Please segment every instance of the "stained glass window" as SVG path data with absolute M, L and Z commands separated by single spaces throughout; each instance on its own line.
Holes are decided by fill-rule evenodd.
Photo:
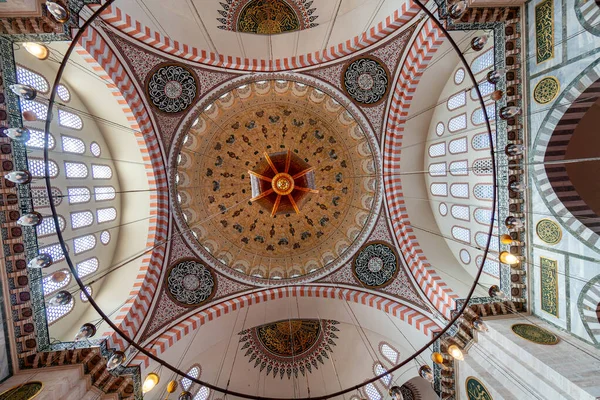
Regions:
M 387 372 L 387 370 L 379 363 L 375 365 L 374 370 L 375 375 L 377 376 Z M 393 375 L 389 374 L 381 378 L 381 382 L 386 386 L 389 386 L 392 380 L 392 376 Z
M 447 184 L 445 183 L 433 183 L 430 189 L 432 194 L 436 196 L 447 196 Z
M 450 166 L 449 170 L 452 175 L 461 176 L 468 175 L 468 164 L 466 160 L 462 160 L 464 161 L 456 161 L 451 163 Z
M 115 198 L 116 193 L 114 188 L 110 186 L 105 186 L 103 187 L 94 187 L 95 199 L 97 201 L 111 200 Z
M 75 254 L 79 254 L 90 250 L 94 248 L 96 244 L 96 237 L 93 235 L 87 235 L 79 237 L 73 239 L 73 242 Z
M 54 307 L 46 307 L 47 323 L 50 325 L 68 314 L 74 307 L 75 301 L 73 298 L 68 304 Z
M 76 264 L 76 268 L 78 276 L 82 278 L 93 273 L 97 270 L 99 266 L 99 261 L 96 257 L 88 259 Z
M 45 120 L 48 112 L 48 108 L 47 104 L 43 103 L 33 100 L 26 100 L 21 98 L 20 100 L 22 112 L 29 111 L 33 112 L 36 116 L 38 120 Z
M 97 212 L 97 219 L 98 223 L 101 223 L 109 221 L 116 219 L 117 213 L 115 208 L 113 207 L 109 208 L 98 209 Z
M 454 218 L 462 220 L 469 220 L 470 218 L 469 208 L 468 206 L 458 205 L 453 205 L 451 208 L 451 213 Z
M 187 375 L 196 379 L 199 377 L 200 373 L 200 369 L 198 366 L 194 366 L 189 370 L 187 371 Z M 181 378 L 181 384 L 183 389 L 187 391 L 188 390 L 189 390 L 193 382 L 193 381 L 186 377 Z
M 454 238 L 460 241 L 466 242 L 469 243 L 470 241 L 470 230 L 466 228 L 457 226 L 453 226 L 451 231 Z
M 85 187 L 71 187 L 73 188 L 68 188 L 68 192 L 69 202 L 71 204 L 83 203 L 89 201 L 91 197 L 91 194 L 89 189 Z
M 474 194 L 476 198 L 484 200 L 491 200 L 493 195 L 493 186 L 490 184 L 476 184 L 474 188 Z
M 69 271 L 65 269 L 56 271 L 56 272 L 50 275 L 45 276 L 42 280 L 43 293 L 46 296 L 55 292 L 65 287 L 70 283 L 71 279 L 71 275 Z M 57 281 L 57 277 L 62 278 Z
M 463 153 L 467 151 L 467 142 L 466 137 L 462 137 L 464 138 L 455 139 L 450 142 L 448 147 L 451 154 L 456 154 Z
M 77 162 L 69 162 L 65 161 L 64 166 L 65 164 L 65 173 L 68 178 L 86 178 L 88 175 L 88 170 L 87 166 L 83 163 Z
M 31 174 L 33 178 L 41 178 L 45 177 L 45 165 L 43 159 L 30 157 L 28 159 L 28 169 Z M 52 160 L 48 160 L 50 177 L 56 177 L 58 174 L 58 167 L 56 163 Z
M 42 219 L 41 224 L 36 227 L 38 237 L 48 236 L 55 233 L 56 231 L 54 220 L 51 216 L 47 216 Z M 60 230 L 63 231 L 65 227 L 65 221 L 62 216 L 58 215 L 59 225 Z
M 450 189 L 452 196 L 453 196 L 457 198 L 468 198 L 469 196 L 469 188 L 468 184 L 464 183 L 454 183 L 456 184 L 452 184 Z
M 60 109 L 59 108 L 58 115 L 59 125 L 65 127 L 80 130 L 83 126 L 83 122 L 81 118 L 77 115 L 73 113 Z
M 472 73 L 476 74 L 485 70 L 493 66 L 494 64 L 494 57 L 493 48 L 490 49 L 481 54 L 474 59 L 471 64 Z
M 110 166 L 106 165 L 92 165 L 92 175 L 94 179 L 110 179 L 112 176 L 112 170 Z
M 450 111 L 454 110 L 463 106 L 466 104 L 466 95 L 464 91 L 455 94 L 449 97 L 447 101 L 447 106 Z
M 64 254 L 60 245 L 61 244 L 53 244 L 51 245 L 39 248 L 38 251 L 39 254 L 49 254 L 52 258 L 54 263 L 55 263 L 65 258 Z
M 442 156 L 446 154 L 446 151 L 445 142 L 440 143 L 434 144 L 429 147 L 429 156 L 432 157 L 437 157 Z
M 20 84 L 28 85 L 34 88 L 41 93 L 47 93 L 49 90 L 49 84 L 45 77 L 39 74 L 21 66 L 17 64 L 16 68 L 17 82 Z
M 71 215 L 71 221 L 72 229 L 75 229 L 92 225 L 94 220 L 92 212 L 88 211 L 82 211 L 80 212 L 73 212 L 69 215 Z
M 45 135 L 43 131 L 35 129 L 29 128 L 30 133 L 30 139 L 26 142 L 26 146 L 36 148 L 43 149 L 45 144 Z M 55 140 L 53 136 L 49 133 L 48 140 L 48 148 L 50 149 L 54 148 L 55 144 Z
M 450 132 L 455 132 L 465 128 L 467 123 L 466 114 L 462 114 L 457 116 L 450 119 L 448 123 L 448 128 Z
M 85 152 L 85 145 L 83 141 L 77 138 L 66 136 L 62 136 L 62 143 L 63 151 L 71 153 L 82 154 Z
M 57 93 L 59 97 L 63 102 L 67 102 L 70 101 L 70 96 L 71 98 L 70 92 L 67 87 L 61 84 L 59 84 L 57 88 Z
M 438 163 L 432 164 L 429 165 L 429 174 L 432 176 L 445 176 L 446 174 L 446 164 L 447 163 L 443 162 L 442 163 Z

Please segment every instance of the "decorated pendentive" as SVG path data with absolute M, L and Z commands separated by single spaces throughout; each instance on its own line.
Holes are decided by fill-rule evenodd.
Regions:
M 383 63 L 372 57 L 363 57 L 354 60 L 343 70 L 342 80 L 344 88 L 350 97 L 355 101 L 363 105 L 375 105 L 385 98 L 389 85 L 389 73 Z
M 511 326 L 511 330 L 518 336 L 522 338 L 537 344 L 548 345 L 556 345 L 559 341 L 558 337 L 553 333 L 545 329 L 538 326 L 531 324 L 527 324 L 521 323 L 519 324 L 515 324 Z
M 359 251 L 354 259 L 353 266 L 353 273 L 356 279 L 366 286 L 371 287 L 380 287 L 385 286 L 392 282 L 398 273 L 399 265 L 398 267 L 399 259 L 397 253 L 392 247 L 385 243 L 381 242 L 372 242 L 367 244 Z
M 184 306 L 197 306 L 204 303 L 212 297 L 216 288 L 216 280 L 209 268 L 203 264 L 195 260 L 184 260 L 177 263 L 171 267 L 167 274 L 167 292 L 177 302 Z
M 473 376 L 469 376 L 465 381 L 465 387 L 467 396 L 469 400 L 493 400 L 493 398 L 483 383 Z
M 241 345 L 241 350 L 255 368 L 259 367 L 261 372 L 266 369 L 266 373 L 274 377 L 287 375 L 288 379 L 293 375 L 297 378 L 299 372 L 303 375 L 310 373 L 324 363 L 329 357 L 328 353 L 332 352 L 338 338 L 335 332 L 340 330 L 336 327 L 339 321 L 320 319 L 287 319 L 262 325 L 239 332 Z
M 559 243 L 562 238 L 562 231 L 559 225 L 555 222 L 549 219 L 542 219 L 537 223 L 536 228 L 536 233 L 539 238 L 543 241 L 548 244 L 555 245 Z
M 223 25 L 218 25 L 219 29 L 238 32 L 261 34 L 275 34 L 303 30 L 319 25 L 314 21 L 319 17 L 315 14 L 316 8 L 311 8 L 313 0 L 226 0 L 221 2 L 222 9 L 218 10 L 220 17 L 216 19 Z
M 542 79 L 537 83 L 534 89 L 533 93 L 533 97 L 535 101 L 539 104 L 546 104 L 554 100 L 558 96 L 560 89 L 560 84 L 557 78 L 550 76 Z
M 170 114 L 175 114 L 180 113 L 186 110 L 195 102 L 200 90 L 198 81 L 194 73 L 182 64 L 163 63 L 154 68 L 147 79 L 146 86 L 146 92 L 152 106 L 161 111 Z

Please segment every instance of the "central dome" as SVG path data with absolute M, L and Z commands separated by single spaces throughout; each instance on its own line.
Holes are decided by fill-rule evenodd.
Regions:
M 350 258 L 350 247 L 365 239 L 366 226 L 374 218 L 377 194 L 380 189 L 374 145 L 349 111 L 327 93 L 304 84 L 288 81 L 263 81 L 243 85 L 222 95 L 202 110 L 182 141 L 176 177 L 180 211 L 193 237 L 194 247 L 218 269 L 233 271 L 261 279 L 281 279 L 296 278 Z

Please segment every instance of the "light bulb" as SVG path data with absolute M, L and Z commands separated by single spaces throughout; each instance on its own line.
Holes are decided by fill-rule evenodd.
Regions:
M 503 119 L 509 119 L 521 113 L 521 109 L 520 107 L 512 106 L 505 106 L 507 107 L 502 107 L 500 110 L 500 117 Z
M 392 386 L 389 390 L 389 394 L 393 400 L 404 400 L 404 398 L 401 391 L 401 388 L 397 386 Z
M 27 183 L 31 180 L 31 175 L 26 171 L 12 171 L 4 176 L 4 178 L 14 183 L 20 184 Z
M 471 48 L 475 51 L 479 51 L 483 49 L 488 40 L 488 35 L 481 35 L 483 36 L 478 36 L 472 39 L 471 44 Z
M 42 221 L 42 215 L 36 212 L 32 212 L 23 215 L 17 220 L 17 224 L 21 225 L 22 226 L 35 226 L 39 225 Z
M 6 129 L 5 132 L 6 136 L 17 142 L 23 143 L 27 142 L 30 138 L 30 133 L 29 129 L 25 128 L 9 128 L 11 129 Z
M 479 318 L 475 318 L 477 319 L 473 320 L 473 326 L 477 331 L 482 332 L 488 332 L 488 328 L 486 324 Z
M 155 373 L 149 373 L 146 377 L 143 384 L 142 388 L 142 392 L 145 393 L 149 392 L 158 384 L 160 380 L 159 376 Z
M 44 60 L 48 58 L 49 54 L 49 51 L 47 47 L 41 44 L 32 42 L 27 42 L 23 43 L 23 45 L 27 52 L 28 52 L 32 55 L 40 60 Z
M 502 90 L 495 90 L 495 91 L 491 93 L 490 98 L 495 101 L 498 101 L 503 97 L 504 93 Z
M 52 258 L 49 254 L 43 253 L 35 257 L 30 260 L 28 264 L 28 268 L 35 269 L 41 269 L 49 267 L 53 262 Z
M 462 0 L 452 5 L 449 9 L 449 14 L 452 19 L 457 19 L 461 18 L 464 13 L 465 13 L 467 9 L 467 5 L 466 1 Z
M 434 381 L 434 377 L 433 373 L 431 369 L 428 365 L 424 365 L 419 368 L 419 376 L 431 383 L 432 382 Z
M 514 255 L 506 251 L 504 251 L 500 253 L 499 257 L 501 262 L 505 264 L 511 265 L 515 265 L 519 263 L 519 259 Z
M 29 121 L 35 121 L 37 120 L 37 116 L 33 111 L 27 110 L 22 113 L 23 117 L 24 120 Z
M 65 290 L 61 290 L 63 291 L 60 291 L 53 297 L 48 301 L 48 306 L 51 307 L 55 307 L 65 305 L 71 302 L 72 298 L 72 297 L 71 293 Z
M 505 226 L 509 229 L 520 229 L 524 227 L 524 224 L 521 218 L 513 217 L 515 216 L 508 216 L 505 220 Z
M 506 299 L 506 295 L 500 289 L 497 285 L 494 285 L 490 286 L 488 293 L 490 297 L 502 300 L 504 300 Z
M 462 361 L 463 359 L 464 361 L 464 356 L 462 352 L 458 346 L 454 345 L 452 345 L 448 347 L 448 352 L 454 359 Z
M 514 192 L 524 192 L 527 187 L 527 185 L 523 183 L 521 183 L 517 181 L 514 181 L 509 184 L 509 189 Z
M 523 145 L 513 144 L 508 144 L 505 149 L 505 153 L 510 156 L 519 155 L 523 154 L 523 153 L 525 149 Z
M 501 80 L 505 75 L 506 73 L 506 69 L 501 68 L 493 71 L 490 71 L 487 76 L 487 79 L 489 83 L 495 84 Z
M 177 381 L 173 380 L 169 382 L 167 386 L 167 392 L 170 393 L 174 393 L 176 390 L 178 386 L 178 385 Z
M 191 393 L 187 391 L 184 391 L 179 395 L 178 400 L 192 400 L 192 395 Z
M 36 89 L 28 85 L 18 84 L 14 84 L 9 86 L 11 90 L 12 91 L 20 97 L 26 100 L 33 100 L 37 96 L 37 92 Z
M 47 8 L 50 13 L 58 22 L 63 23 L 67 22 L 69 18 L 69 11 L 59 4 L 53 1 L 48 0 L 45 4 Z
M 507 234 L 504 234 L 500 236 L 500 242 L 505 245 L 509 245 L 513 243 L 513 240 L 511 236 Z
M 442 364 L 444 363 L 444 359 L 442 354 L 438 352 L 434 352 L 431 354 L 431 358 L 434 363 L 438 364 Z
M 124 353 L 120 351 L 115 351 L 112 356 L 111 356 L 107 362 L 106 368 L 108 371 L 112 371 L 118 367 L 125 361 L 126 357 Z
M 82 339 L 87 339 L 93 337 L 96 333 L 96 326 L 93 324 L 89 323 L 85 323 L 85 324 L 81 326 L 80 330 L 76 336 L 75 337 L 74 341 L 76 342 Z

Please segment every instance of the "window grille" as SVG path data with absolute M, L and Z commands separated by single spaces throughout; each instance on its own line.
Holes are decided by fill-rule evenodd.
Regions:
M 474 188 L 474 194 L 476 198 L 484 200 L 491 200 L 493 195 L 493 186 L 490 184 L 476 184 Z
M 82 302 L 87 302 L 89 301 L 88 297 L 84 291 L 81 291 L 80 294 L 80 298 Z M 89 286 L 85 286 L 86 292 L 91 296 L 93 296 L 93 291 L 91 287 Z
M 90 145 L 90 150 L 92 154 L 96 157 L 99 157 L 101 154 L 101 148 L 99 144 L 95 142 L 92 142 Z
M 116 209 L 113 207 L 109 208 L 98 209 L 97 212 L 97 219 L 98 223 L 101 223 L 109 221 L 115 220 L 117 215 Z
M 436 196 L 447 196 L 447 184 L 445 183 L 433 183 L 430 189 L 432 194 Z
M 63 151 L 71 153 L 82 154 L 85 152 L 85 145 L 83 141 L 77 138 L 66 136 L 62 136 L 62 143 Z
M 198 378 L 200 373 L 200 369 L 198 366 L 194 366 L 189 370 L 187 371 L 187 375 L 196 379 Z M 193 382 L 193 381 L 186 377 L 181 378 L 181 384 L 184 390 L 189 390 Z
M 459 85 L 460 84 L 464 81 L 465 73 L 464 69 L 463 68 L 459 68 L 455 73 L 454 76 L 454 80 L 455 84 Z
M 490 83 L 486 80 L 479 83 L 479 88 L 481 93 L 484 98 L 492 93 L 495 89 L 495 85 Z M 475 101 L 478 101 L 477 93 L 474 87 L 471 90 L 471 99 Z
M 470 255 L 468 251 L 464 249 L 461 249 L 459 254 L 460 256 L 461 261 L 466 264 L 469 264 L 471 260 L 471 259 Z
M 466 137 L 465 137 L 453 140 L 450 142 L 448 147 L 451 154 L 458 154 L 463 153 L 467 151 L 467 142 Z
M 464 91 L 455 94 L 449 97 L 447 101 L 447 106 L 450 111 L 457 109 L 465 105 L 466 103 L 466 95 Z
M 41 254 L 45 253 L 50 255 L 51 256 L 54 263 L 55 263 L 65 258 L 64 254 L 60 245 L 61 244 L 55 244 L 51 245 L 39 248 L 38 253 Z
M 204 386 L 202 386 L 194 398 L 194 400 L 206 400 L 209 398 L 210 394 L 210 389 Z
M 397 351 L 387 344 L 385 344 L 385 343 L 381 345 L 381 352 L 383 356 L 393 364 L 395 365 L 397 363 L 399 355 Z
M 50 203 L 46 188 L 31 188 L 31 196 L 33 203 L 34 209 L 48 208 Z M 62 193 L 57 187 L 51 187 L 53 201 L 55 206 L 58 206 L 62 201 Z
M 59 85 L 57 88 L 57 93 L 59 97 L 63 102 L 69 102 L 71 97 L 70 92 L 67 87 L 59 83 Z
M 45 135 L 43 131 L 35 129 L 29 128 L 30 134 L 30 139 L 26 142 L 26 146 L 30 147 L 35 148 L 43 149 L 45 145 Z M 50 149 L 54 148 L 55 144 L 55 140 L 53 136 L 49 133 L 48 140 L 48 148 Z
M 71 187 L 73 188 L 68 188 L 68 192 L 69 202 L 71 204 L 84 203 L 90 200 L 91 196 L 90 190 L 85 187 Z
M 450 168 L 449 169 L 451 174 L 457 176 L 463 176 L 468 175 L 469 171 L 468 170 L 468 165 L 467 161 L 455 161 L 450 164 Z
M 452 196 L 453 196 L 457 198 L 468 198 L 469 196 L 469 188 L 468 184 L 464 183 L 454 183 L 456 184 L 452 184 L 450 189 Z
M 46 307 L 47 323 L 50 325 L 66 315 L 71 312 L 74 306 L 75 301 L 73 298 L 68 304 L 54 307 Z
M 88 211 L 83 211 L 79 212 L 75 212 L 71 213 L 71 221 L 72 229 L 75 229 L 92 225 L 94 220 L 92 212 Z
M 481 107 L 479 107 L 472 113 L 471 118 L 472 123 L 476 125 L 480 125 L 484 123 L 485 123 L 485 118 Z M 491 103 L 493 104 L 490 104 L 486 105 L 486 112 L 490 121 L 496 120 L 495 119 L 495 104 Z
M 478 175 L 488 175 L 492 174 L 493 170 L 492 166 L 492 162 L 491 158 L 487 159 L 479 159 L 474 161 L 472 167 L 473 172 Z
M 439 211 L 442 216 L 446 216 L 447 215 L 448 209 L 447 205 L 444 203 L 440 203 L 439 206 Z
M 115 198 L 116 194 L 116 192 L 114 188 L 109 186 L 104 186 L 106 187 L 94 187 L 95 200 L 98 201 L 111 200 Z
M 432 164 L 429 165 L 429 174 L 432 176 L 445 176 L 446 174 L 446 164 L 447 163 L 443 162 L 442 163 L 438 163 Z
M 92 165 L 92 175 L 94 179 L 110 179 L 112 176 L 112 170 L 110 166 L 106 165 Z
M 38 73 L 32 71 L 17 64 L 16 68 L 17 82 L 20 84 L 28 85 L 34 88 L 39 92 L 44 94 L 49 91 L 49 84 L 45 77 Z
M 87 166 L 83 163 L 77 162 L 69 162 L 65 161 L 65 171 L 67 178 L 86 178 L 88 175 L 88 170 Z
M 73 113 L 60 109 L 59 108 L 58 113 L 59 126 L 61 126 L 78 130 L 82 129 L 83 125 L 82 119 L 77 115 Z
M 429 147 L 429 156 L 432 157 L 438 157 L 442 156 L 446 154 L 446 151 L 445 142 L 440 143 L 434 144 Z
M 81 278 L 82 278 L 93 273 L 97 271 L 99 267 L 99 263 L 98 259 L 94 257 L 83 261 L 77 264 L 76 263 L 76 267 L 77 275 Z
M 451 213 L 454 218 L 462 220 L 467 220 L 467 222 L 470 218 L 469 208 L 468 206 L 458 205 L 453 205 L 451 208 Z
M 470 243 L 470 230 L 466 228 L 456 226 L 451 228 L 452 236 L 457 240 L 462 241 L 468 243 Z
M 372 383 L 370 383 L 365 386 L 365 392 L 367 396 L 370 400 L 382 400 L 382 395 Z
M 34 178 L 41 178 L 45 177 L 45 165 L 43 159 L 36 158 L 30 157 L 28 160 L 28 166 L 29 171 Z M 48 160 L 49 169 L 50 177 L 55 178 L 59 173 L 57 164 L 53 160 Z
M 489 209 L 477 208 L 474 212 L 474 217 L 477 222 L 481 224 L 489 226 L 491 222 L 492 215 L 492 211 Z
M 87 235 L 79 237 L 73 239 L 73 242 L 75 254 L 79 254 L 90 250 L 94 248 L 96 244 L 96 239 L 94 235 Z
M 488 255 L 486 258 L 485 264 L 483 266 L 483 272 L 498 278 L 500 277 L 500 266 L 498 261 L 492 258 Z M 481 267 L 483 256 L 478 256 L 476 262 L 478 267 Z
M 47 115 L 48 111 L 48 107 L 47 104 L 39 102 L 40 101 L 20 99 L 21 108 L 22 112 L 29 111 L 33 112 L 38 120 L 46 120 Z
M 42 237 L 54 234 L 56 231 L 54 220 L 51 216 L 47 216 L 42 219 L 41 224 L 36 227 L 38 237 Z M 58 215 L 59 225 L 60 230 L 63 231 L 65 228 L 65 221 L 62 216 Z
M 493 66 L 494 64 L 494 57 L 493 48 L 490 49 L 481 54 L 472 61 L 471 65 L 472 73 L 476 74 L 485 70 Z
M 449 120 L 448 124 L 448 128 L 450 132 L 455 132 L 465 128 L 467 123 L 466 114 L 462 114 L 454 117 Z
M 484 250 L 487 244 L 488 234 L 483 232 L 477 232 L 475 236 L 475 240 L 478 246 L 480 246 Z M 489 249 L 493 251 L 499 252 L 499 246 L 498 237 L 494 236 L 492 236 Z
M 380 375 L 387 372 L 387 370 L 380 364 L 376 364 L 374 370 L 376 376 Z M 389 374 L 380 379 L 381 381 L 386 387 L 389 386 L 392 380 L 392 376 L 393 375 Z
M 111 236 L 109 231 L 103 231 L 100 236 L 100 239 L 101 243 L 105 245 L 109 243 L 110 241 Z
M 65 287 L 70 283 L 71 279 L 71 275 L 69 271 L 65 269 L 56 272 L 64 273 L 64 279 L 58 282 L 53 279 L 56 273 L 49 275 L 45 276 L 42 280 L 42 284 L 44 296 L 46 296 L 56 292 L 61 289 Z
M 442 136 L 445 130 L 444 124 L 442 122 L 438 122 L 438 124 L 436 126 L 436 133 L 438 136 Z

